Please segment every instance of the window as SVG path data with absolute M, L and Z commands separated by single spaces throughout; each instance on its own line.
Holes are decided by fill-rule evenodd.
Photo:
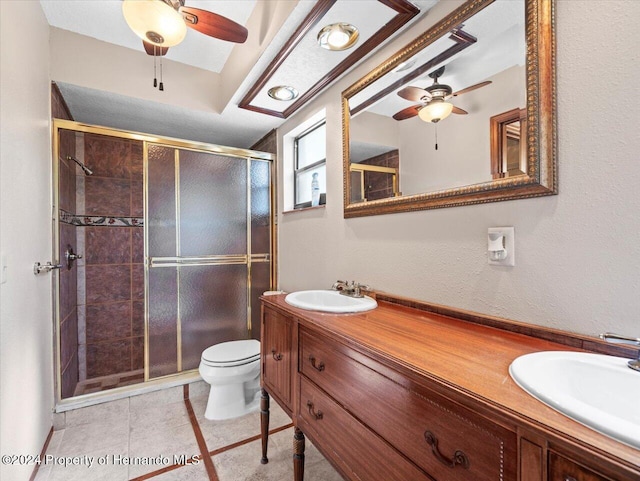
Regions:
M 317 172 L 321 196 L 320 203 L 324 205 L 326 196 L 326 122 L 323 120 L 303 132 L 294 138 L 294 208 L 311 207 L 311 186 L 313 175 Z

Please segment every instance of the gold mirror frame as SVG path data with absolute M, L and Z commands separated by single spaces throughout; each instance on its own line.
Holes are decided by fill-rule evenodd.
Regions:
M 525 0 L 527 60 L 526 66 L 527 122 L 527 175 L 494 180 L 462 187 L 408 196 L 388 198 L 366 202 L 350 203 L 350 145 L 349 132 L 350 118 L 349 99 L 409 58 L 494 1 L 490 0 L 470 0 L 446 17 L 358 81 L 342 92 L 343 138 L 343 190 L 345 218 L 385 214 L 484 203 L 552 195 L 557 194 L 556 124 L 555 45 L 554 13 L 556 0 Z

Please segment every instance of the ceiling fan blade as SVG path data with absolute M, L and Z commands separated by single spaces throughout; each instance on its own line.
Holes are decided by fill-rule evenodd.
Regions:
M 459 91 L 453 93 L 452 96 L 457 96 L 462 94 L 485 86 L 492 83 L 492 81 L 486 81 L 470 86 Z
M 187 26 L 209 36 L 223 40 L 238 43 L 244 43 L 247 38 L 248 32 L 245 27 L 227 18 L 208 11 L 196 8 L 181 6 L 178 11 L 183 15 Z
M 458 107 L 454 106 L 453 105 L 452 113 L 461 115 L 465 115 L 469 113 L 468 112 Z
M 416 105 L 404 109 L 400 111 L 393 115 L 393 118 L 398 121 L 408 119 L 418 115 L 419 110 L 423 105 Z
M 427 91 L 417 87 L 409 86 L 404 88 L 397 92 L 399 96 L 407 100 L 415 102 L 420 102 L 425 96 L 427 101 L 431 98 L 431 94 Z
M 147 54 L 153 56 L 154 54 L 154 46 L 155 48 L 155 55 L 160 56 L 165 56 L 168 51 L 169 47 L 165 47 L 155 46 L 151 43 L 143 40 L 142 43 L 143 41 L 144 48 Z

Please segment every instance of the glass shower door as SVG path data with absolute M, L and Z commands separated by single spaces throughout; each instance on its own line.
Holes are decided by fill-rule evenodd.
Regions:
M 269 188 L 268 170 L 264 186 L 264 171 L 253 166 L 255 160 L 150 144 L 147 151 L 147 225 L 148 333 L 148 379 L 197 368 L 203 350 L 216 343 L 249 337 L 251 322 L 251 307 L 255 296 L 250 288 L 252 269 L 258 273 L 256 286 L 266 286 L 261 261 L 270 262 L 270 202 L 266 206 L 268 231 L 261 233 L 262 213 L 265 208 L 260 191 Z M 252 242 L 262 251 L 261 255 L 251 255 Z M 253 256 L 262 268 L 251 269 Z M 253 191 L 260 205 L 254 206 Z M 269 163 L 258 162 L 269 169 Z

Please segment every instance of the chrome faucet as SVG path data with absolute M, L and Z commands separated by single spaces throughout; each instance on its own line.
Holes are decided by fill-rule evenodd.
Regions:
M 348 296 L 357 298 L 361 298 L 365 296 L 361 292 L 361 290 L 368 290 L 372 289 L 369 286 L 360 284 L 354 281 L 347 282 L 338 280 L 332 285 L 332 289 L 338 291 L 342 294 Z
M 611 333 L 605 333 L 600 335 L 600 338 L 610 343 L 614 343 L 629 344 L 633 345 L 640 346 L 640 338 L 635 338 L 623 336 L 617 334 Z M 638 351 L 638 358 L 635 360 L 630 360 L 628 363 L 629 368 L 640 371 L 640 351 Z

